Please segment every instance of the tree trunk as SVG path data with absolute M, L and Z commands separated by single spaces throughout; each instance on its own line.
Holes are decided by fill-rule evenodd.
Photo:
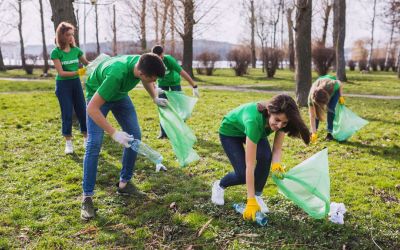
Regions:
M 297 3 L 296 26 L 296 35 L 295 39 L 296 45 L 295 44 L 296 60 L 296 73 L 295 71 L 296 79 L 296 96 L 298 105 L 302 107 L 307 107 L 307 99 L 311 85 L 312 78 L 311 71 L 311 27 L 312 5 L 312 0 L 298 0 Z
M 294 53 L 295 53 L 294 48 L 293 28 L 292 13 L 293 9 L 292 8 L 288 8 L 287 11 L 288 33 L 288 37 L 289 41 L 288 46 L 288 50 L 289 56 L 288 54 L 289 60 L 289 69 L 293 71 L 295 70 L 295 66 Z
M 42 50 L 42 55 L 44 62 L 43 74 L 46 75 L 47 75 L 49 67 L 48 60 L 47 50 L 45 37 L 44 20 L 43 11 L 43 7 L 42 0 L 39 0 L 40 10 L 41 22 L 42 40 L 43 49 Z
M 324 25 L 323 26 L 323 32 L 321 40 L 322 45 L 325 47 L 326 41 L 327 30 L 329 21 L 329 17 L 331 9 L 332 9 L 332 5 L 328 4 L 327 3 L 325 10 L 323 21 Z
M 389 69 L 389 64 L 388 66 L 389 58 L 391 53 L 391 49 L 393 40 L 393 36 L 395 27 L 395 22 L 392 22 L 392 25 L 391 30 L 389 43 L 387 47 L 385 59 L 384 67 L 387 72 Z
M 113 6 L 113 49 L 112 47 L 113 51 L 113 55 L 116 56 L 117 54 L 117 38 L 116 31 L 117 33 L 116 24 L 116 7 L 114 3 Z
M 400 80 L 400 47 L 398 51 L 397 64 L 397 76 Z
M 24 47 L 24 42 L 22 32 L 22 1 L 18 1 L 18 8 L 19 16 L 18 29 L 20 40 L 20 53 L 23 70 L 24 69 L 26 68 L 25 54 Z
M 170 9 L 170 21 L 171 43 L 171 52 L 174 56 L 175 52 L 175 45 L 176 47 L 175 40 L 175 22 L 174 3 L 172 0 L 170 3 L 171 4 Z
M 6 67 L 5 67 L 2 53 L 1 49 L 1 45 L 0 47 L 0 71 L 6 71 Z
M 184 33 L 182 37 L 183 43 L 183 60 L 182 64 L 184 70 L 192 77 L 193 77 L 193 69 L 192 65 L 193 57 L 193 27 L 195 23 L 194 16 L 194 1 L 192 0 L 184 0 Z
M 142 10 L 140 20 L 141 38 L 141 48 L 144 53 L 147 49 L 146 31 L 146 0 L 142 0 Z
M 153 2 L 153 6 L 154 14 L 153 12 L 155 27 L 155 31 L 154 31 L 156 36 L 155 37 L 155 43 L 158 44 L 159 42 L 159 21 L 158 4 L 158 0 L 157 0 Z
M 336 13 L 338 14 L 339 25 L 338 26 L 338 36 L 336 48 L 335 47 L 336 53 L 336 62 L 337 70 L 336 74 L 338 80 L 345 82 L 347 81 L 346 72 L 345 73 L 346 68 L 346 64 L 344 54 L 344 47 L 346 31 L 346 0 L 334 0 L 339 2 L 338 3 L 337 5 L 338 9 Z
M 96 32 L 95 30 L 96 36 L 96 50 L 98 56 L 100 53 L 99 35 L 98 18 L 98 6 L 99 5 L 95 4 L 95 26 Z
M 338 5 L 338 2 L 335 0 L 333 0 L 333 30 L 332 35 L 333 41 L 333 48 L 335 48 L 337 47 L 337 43 L 339 26 L 339 22 L 338 17 L 339 17 L 337 11 L 339 9 L 337 5 Z M 333 61 L 332 66 L 333 70 L 336 71 L 337 69 L 336 61 L 337 60 Z
M 163 0 L 163 12 L 161 28 L 161 46 L 164 47 L 165 47 L 166 33 L 166 27 L 168 16 L 168 11 L 170 4 L 170 0 Z
M 64 21 L 67 22 L 71 23 L 74 27 L 77 27 L 77 22 L 74 11 L 73 6 L 73 4 L 74 0 L 65 0 L 61 1 L 57 0 L 49 0 L 51 5 L 52 11 L 52 16 L 51 20 L 53 21 L 54 26 L 54 30 L 57 30 L 56 29 L 60 23 Z M 74 34 L 76 45 L 79 46 L 79 32 L 75 32 L 75 36 Z
M 251 45 L 250 43 L 251 51 L 251 58 L 252 68 L 256 68 L 256 60 L 255 41 L 255 20 L 256 22 L 255 15 L 254 0 L 250 0 L 250 8 L 251 16 L 250 20 L 251 32 Z
M 369 53 L 368 58 L 367 70 L 369 70 L 371 66 L 372 56 L 373 51 L 374 35 L 375 20 L 376 14 L 376 0 L 374 0 L 373 15 L 372 21 L 371 24 L 371 40 L 370 49 Z
M 278 8 L 278 12 L 277 10 L 278 15 L 276 20 L 274 21 L 273 26 L 273 47 L 275 50 L 276 46 L 276 35 L 277 27 L 280 17 L 280 10 L 282 2 L 282 0 L 279 3 Z

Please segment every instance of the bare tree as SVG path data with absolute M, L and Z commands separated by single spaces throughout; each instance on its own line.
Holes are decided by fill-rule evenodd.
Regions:
M 295 57 L 293 31 L 293 27 L 292 14 L 293 8 L 288 8 L 287 10 L 287 14 L 288 32 L 288 48 L 289 66 L 290 70 L 295 70 Z
M 94 4 L 95 10 L 95 26 L 96 42 L 96 50 L 98 56 L 100 53 L 99 35 L 98 18 L 98 4 L 96 3 Z
M 375 21 L 376 15 L 376 4 L 377 0 L 374 0 L 373 11 L 373 15 L 371 23 L 371 39 L 369 55 L 368 54 L 367 70 L 369 70 L 371 65 L 372 55 L 373 50 L 374 36 Z
M 1 49 L 1 47 L 2 39 L 7 36 L 7 34 L 11 32 L 12 30 L 12 29 L 16 28 L 16 27 L 11 20 L 5 20 L 5 16 L 3 16 L 1 21 L 0 24 L 0 71 L 6 71 L 6 67 L 4 63 L 3 55 Z M 2 8 L 6 2 L 4 0 L 0 0 L 0 10 L 4 10 Z
M 296 15 L 296 26 L 295 30 L 296 34 L 295 41 L 296 62 L 295 66 L 296 72 L 295 71 L 296 81 L 296 96 L 298 105 L 303 107 L 307 106 L 307 99 L 308 95 L 311 85 L 312 78 L 311 73 L 311 27 L 312 5 L 312 0 L 297 0 L 296 3 L 297 12 Z
M 195 0 L 179 0 L 177 3 L 180 5 L 174 4 L 174 7 L 176 11 L 176 15 L 178 16 L 180 21 L 180 25 L 175 26 L 177 32 L 183 40 L 183 56 L 182 65 L 184 70 L 193 78 L 193 69 L 192 65 L 193 57 L 193 30 L 195 25 L 199 23 L 202 19 L 210 13 L 210 10 L 214 8 L 216 1 L 199 1 L 195 2 Z M 200 5 L 203 11 L 199 10 Z
M 256 68 L 256 59 L 257 61 L 256 54 L 255 40 L 256 26 L 256 21 L 255 5 L 254 0 L 243 0 L 243 6 L 246 12 L 247 16 L 248 23 L 250 27 L 250 42 L 251 58 L 251 62 L 252 68 Z
M 321 43 L 324 47 L 326 43 L 326 41 L 327 31 L 329 22 L 329 18 L 332 7 L 332 4 L 329 2 L 332 0 L 324 0 L 323 5 L 324 5 L 323 10 L 324 8 L 323 25 L 323 32 L 321 40 Z
M 265 64 L 265 58 L 264 54 L 266 46 L 267 46 L 268 32 L 268 22 L 265 10 L 266 8 L 264 0 L 257 9 L 258 10 L 256 14 L 256 32 L 261 44 L 261 56 L 263 65 L 262 69 L 264 72 Z
M 43 49 L 42 50 L 42 54 L 44 62 L 43 74 L 46 76 L 49 68 L 48 59 L 47 49 L 46 45 L 45 34 L 44 24 L 43 7 L 42 0 L 39 0 L 40 10 L 41 24 L 42 42 Z
M 116 54 L 117 56 L 118 51 L 117 50 L 117 36 L 116 19 L 116 6 L 117 5 L 113 4 L 113 25 L 112 29 L 113 33 L 113 40 L 112 47 L 114 57 Z
M 166 35 L 167 31 L 166 30 L 167 21 L 168 17 L 168 12 L 170 5 L 171 0 L 162 0 L 163 12 L 161 26 L 161 46 L 165 47 Z
M 344 54 L 344 46 L 346 31 L 346 0 L 334 0 L 336 3 L 335 4 L 334 15 L 337 16 L 338 23 L 337 32 L 338 30 L 337 37 L 337 41 L 335 49 L 336 51 L 336 69 L 337 73 L 336 74 L 338 80 L 343 81 L 347 81 L 346 72 L 345 73 L 346 64 Z
M 176 30 L 175 21 L 175 9 L 174 2 L 175 1 L 171 0 L 170 4 L 171 4 L 170 8 L 169 17 L 170 23 L 171 41 L 171 54 L 175 54 L 175 46 L 176 48 L 175 39 L 175 28 Z
M 19 19 L 18 26 L 18 30 L 20 41 L 20 53 L 22 65 L 22 66 L 26 71 L 26 62 L 24 46 L 24 41 L 22 33 L 22 0 L 17 0 L 18 4 L 18 15 Z
M 140 42 L 141 49 L 143 52 L 146 51 L 147 47 L 146 28 L 146 7 L 147 1 L 145 0 L 126 0 L 123 2 L 125 5 L 125 14 L 126 14 L 131 17 L 132 22 L 127 25 L 132 28 L 133 28 L 134 32 L 134 34 L 137 34 Z M 139 20 L 138 22 L 138 18 L 139 16 Z
M 153 14 L 155 29 L 154 31 L 155 35 L 155 43 L 158 44 L 159 42 L 159 15 L 158 4 L 158 0 L 154 0 L 152 3 L 153 10 Z
M 277 25 L 279 21 L 281 12 L 281 8 L 283 7 L 283 2 L 284 1 L 280 0 L 279 1 L 277 5 L 278 7 L 276 12 L 275 14 L 274 12 L 273 29 L 273 42 L 272 44 L 273 48 L 276 48 L 276 39 Z M 275 6 L 274 8 L 275 5 L 276 7 L 275 2 L 273 2 L 273 10 L 275 10 Z M 276 13 L 276 17 L 275 16 Z
M 390 0 L 387 7 L 385 8 L 384 17 L 388 17 L 386 19 L 386 24 L 387 22 L 390 26 L 390 33 L 389 44 L 388 42 L 385 58 L 385 70 L 388 70 L 390 66 L 389 63 L 394 61 L 394 60 L 393 56 L 391 59 L 393 40 L 393 38 L 395 30 L 399 30 L 400 32 L 400 1 L 398 0 Z
M 146 30 L 146 0 L 142 0 L 141 10 L 142 10 L 140 14 L 140 21 L 141 39 L 140 39 L 142 51 L 146 51 L 147 47 Z
M 77 27 L 77 20 L 75 16 L 73 5 L 74 0 L 65 0 L 61 1 L 57 0 L 49 0 L 51 5 L 52 11 L 52 15 L 51 19 L 53 22 L 55 31 L 59 24 L 59 23 L 64 22 L 63 21 L 71 23 L 75 27 Z M 75 36 L 74 34 L 76 44 L 79 45 L 79 32 L 75 32 Z

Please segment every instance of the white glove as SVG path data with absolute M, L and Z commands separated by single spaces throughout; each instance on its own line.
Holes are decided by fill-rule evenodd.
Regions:
M 158 106 L 162 107 L 166 107 L 168 103 L 168 100 L 164 98 L 160 98 L 156 97 L 155 99 L 154 97 L 154 104 L 155 102 Z
M 162 89 L 158 87 L 156 88 L 157 94 L 158 95 L 160 95 L 165 93 L 166 92 Z
M 131 143 L 134 139 L 133 136 L 123 131 L 117 131 L 112 134 L 112 138 L 117 142 L 127 148 L 131 147 L 130 146 L 130 141 Z
M 167 171 L 167 169 L 163 164 L 159 163 L 157 164 L 156 165 L 156 172 L 159 172 L 160 170 Z
M 199 93 L 198 86 L 195 87 L 197 88 L 193 87 L 193 96 L 195 96 L 195 97 L 199 98 Z

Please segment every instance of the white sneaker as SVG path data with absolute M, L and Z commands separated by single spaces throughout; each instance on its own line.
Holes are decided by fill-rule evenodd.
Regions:
M 224 189 L 220 187 L 220 180 L 218 180 L 213 183 L 212 192 L 212 198 L 211 196 L 212 203 L 216 204 L 217 205 L 224 205 Z
M 72 154 L 73 152 L 73 147 L 72 140 L 66 140 L 65 150 L 65 154 Z
M 263 200 L 261 196 L 255 196 L 257 202 L 260 207 L 261 212 L 264 213 L 269 213 L 269 210 L 266 204 Z

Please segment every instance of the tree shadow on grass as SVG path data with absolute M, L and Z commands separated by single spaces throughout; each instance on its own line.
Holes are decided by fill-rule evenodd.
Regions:
M 345 142 L 340 142 L 340 144 L 348 145 L 348 146 L 365 149 L 369 151 L 370 154 L 379 156 L 386 159 L 389 157 L 390 159 L 394 159 L 396 161 L 400 162 L 400 147 L 396 145 L 394 145 L 390 147 L 388 147 L 373 145 L 364 144 L 360 142 L 348 141 L 343 141 Z

